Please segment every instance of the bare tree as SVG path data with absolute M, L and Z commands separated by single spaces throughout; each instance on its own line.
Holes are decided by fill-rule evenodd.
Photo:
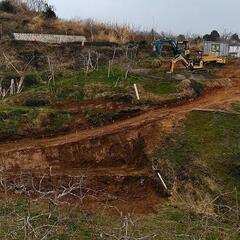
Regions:
M 3 56 L 6 62 L 6 66 L 9 66 L 17 73 L 19 77 L 16 79 L 11 79 L 9 87 L 7 89 L 3 88 L 2 83 L 3 82 L 1 79 L 0 84 L 0 96 L 4 97 L 8 94 L 12 95 L 21 93 L 23 89 L 25 76 L 25 73 L 34 59 L 35 58 L 34 55 L 32 57 L 27 63 L 23 65 L 22 69 L 20 70 L 16 67 L 7 55 L 3 52 Z
M 46 4 L 48 4 L 48 1 L 46 0 L 26 0 L 22 2 L 25 2 L 28 7 L 33 11 L 38 12 L 44 11 Z

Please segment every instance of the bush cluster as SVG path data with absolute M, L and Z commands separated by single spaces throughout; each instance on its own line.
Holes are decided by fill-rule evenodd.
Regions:
M 3 0 L 5 1 L 1 1 L 0 4 L 0 11 L 11 13 L 16 13 L 17 11 L 16 7 L 12 1 L 8 0 Z

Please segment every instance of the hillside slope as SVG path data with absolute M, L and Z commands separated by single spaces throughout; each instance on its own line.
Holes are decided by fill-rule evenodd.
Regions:
M 8 2 L 7 7 L 3 4 L 0 5 L 0 19 L 3 39 L 8 39 L 13 32 L 28 33 L 34 33 L 78 35 L 82 35 L 92 42 L 110 42 L 122 44 L 132 41 L 142 41 L 151 39 L 151 34 L 146 32 L 141 32 L 133 31 L 129 26 L 97 22 L 91 19 L 83 20 L 79 19 L 67 20 L 61 19 L 57 17 L 54 11 L 54 6 L 47 4 L 46 6 L 46 1 L 29 1 L 19 1 L 11 0 L 2 2 Z

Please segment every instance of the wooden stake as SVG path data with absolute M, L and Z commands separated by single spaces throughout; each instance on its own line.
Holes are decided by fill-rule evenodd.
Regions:
M 24 77 L 23 78 L 22 76 L 17 84 L 17 94 L 22 92 L 23 88 Z
M 15 93 L 15 83 L 14 79 L 11 79 L 10 90 L 10 96 L 14 95 Z
M 130 68 L 130 63 L 127 67 L 127 69 L 125 73 L 125 79 L 129 78 L 128 77 L 129 72 Z
M 100 54 L 96 53 L 96 64 L 95 68 L 98 72 L 99 68 L 99 62 Z
M 128 58 L 128 52 L 129 46 L 127 46 L 126 51 L 126 58 Z
M 114 61 L 116 53 L 116 50 L 118 49 L 114 48 L 113 57 L 112 56 L 112 61 Z
M 108 74 L 108 78 L 110 78 L 111 70 L 111 60 L 109 60 Z
M 120 79 L 119 76 L 114 86 L 115 87 L 117 87 L 118 83 Z
M 140 100 L 140 98 L 137 86 L 138 85 L 134 84 L 134 87 L 137 99 Z
M 237 219 L 239 222 L 239 209 L 238 196 L 238 192 L 237 187 L 235 187 L 236 197 L 236 213 Z
M 21 77 L 23 75 L 19 72 L 21 71 L 18 71 L 18 70 L 9 59 L 5 54 L 3 51 L 3 55 L 6 60 L 13 68 Z
M 3 40 L 3 26 L 4 25 L 0 24 L 0 40 Z
M 128 77 L 129 69 L 127 69 L 125 73 L 125 79 L 129 78 Z
M 51 177 L 52 175 L 52 166 L 49 167 L 49 173 Z
M 168 189 L 160 173 L 158 171 L 157 174 L 161 181 L 165 189 L 165 190 L 169 190 Z
M 51 76 L 49 79 L 49 83 L 48 83 L 49 85 L 51 80 L 52 81 L 54 86 L 55 86 L 55 75 L 53 67 L 50 59 L 48 55 L 47 57 L 48 61 L 49 69 Z

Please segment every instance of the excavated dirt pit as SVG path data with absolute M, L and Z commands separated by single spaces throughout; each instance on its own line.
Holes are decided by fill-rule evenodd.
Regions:
M 98 209 L 101 210 L 103 205 L 117 207 L 120 211 L 127 212 L 133 212 L 141 214 L 149 213 L 154 211 L 156 206 L 162 202 L 166 197 L 163 189 L 159 180 L 152 170 L 151 163 L 146 154 L 147 149 L 145 139 L 152 130 L 153 126 L 149 125 L 139 131 L 136 129 L 119 133 L 107 134 L 103 136 L 65 143 L 57 144 L 52 143 L 45 146 L 41 144 L 33 145 L 29 144 L 27 148 L 18 148 L 17 144 L 15 149 L 7 150 L 3 148 L 0 154 L 1 167 L 3 172 L 8 172 L 6 177 L 11 184 L 25 180 L 20 185 L 27 189 L 32 197 L 40 197 L 36 191 L 41 181 L 41 190 L 43 194 L 54 189 L 59 193 L 63 187 L 68 188 L 81 180 L 81 188 L 66 196 L 60 200 L 74 203 L 78 202 L 82 208 L 90 211 Z M 26 195 L 21 188 L 14 186 L 12 191 L 21 195 Z M 145 137 L 140 135 L 144 133 L 145 128 Z

